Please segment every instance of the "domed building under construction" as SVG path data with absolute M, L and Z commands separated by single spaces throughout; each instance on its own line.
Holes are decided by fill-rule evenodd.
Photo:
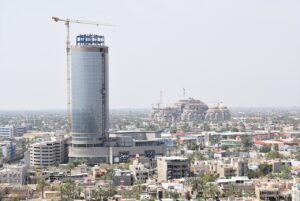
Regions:
M 152 122 L 158 123 L 167 126 L 172 126 L 177 123 L 183 122 L 196 123 L 200 123 L 208 121 L 208 122 L 212 122 L 229 121 L 231 118 L 231 114 L 229 109 L 221 103 L 216 104 L 209 106 L 203 102 L 197 99 L 189 98 L 190 99 L 180 100 L 171 106 L 163 108 L 157 107 L 153 107 L 150 117 Z

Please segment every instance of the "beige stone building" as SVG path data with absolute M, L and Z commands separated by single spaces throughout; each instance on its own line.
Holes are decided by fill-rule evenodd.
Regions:
M 64 163 L 66 158 L 66 141 L 64 137 L 64 135 L 56 135 L 58 136 L 52 137 L 46 141 L 37 142 L 30 145 L 29 151 L 30 155 L 30 166 L 48 167 L 49 166 L 57 165 L 61 163 Z
M 0 170 L 0 183 L 18 184 L 23 185 L 21 184 L 25 184 L 25 182 L 27 167 L 24 165 L 8 165 L 1 169 Z
M 161 157 L 157 158 L 157 165 L 158 181 L 167 181 L 173 179 L 185 178 L 186 177 L 189 175 L 189 163 L 187 158 L 181 157 Z

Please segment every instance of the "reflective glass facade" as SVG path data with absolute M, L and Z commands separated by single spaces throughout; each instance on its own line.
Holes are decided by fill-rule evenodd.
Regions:
M 106 133 L 108 122 L 108 52 L 108 48 L 102 44 L 98 45 L 88 45 L 74 46 L 71 50 L 72 54 L 71 65 L 72 63 L 71 74 L 71 93 L 72 115 L 72 147 L 95 147 L 104 146 L 106 139 Z

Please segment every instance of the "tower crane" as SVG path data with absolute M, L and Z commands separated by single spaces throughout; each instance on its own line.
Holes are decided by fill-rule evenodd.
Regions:
M 71 127 L 71 106 L 70 87 L 71 76 L 70 69 L 70 53 L 71 55 L 70 49 L 71 45 L 70 38 L 70 23 L 86 24 L 90 25 L 101 26 L 114 26 L 114 25 L 107 23 L 96 22 L 83 20 L 74 19 L 70 19 L 68 18 L 64 19 L 56 17 L 52 17 L 52 19 L 56 22 L 64 22 L 64 25 L 66 25 L 66 42 L 67 64 L 67 95 L 68 123 L 68 128 L 70 131 Z

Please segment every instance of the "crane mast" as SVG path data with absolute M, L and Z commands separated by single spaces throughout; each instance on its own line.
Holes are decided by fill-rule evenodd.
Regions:
M 67 73 L 67 108 L 68 112 L 67 116 L 68 122 L 67 129 L 69 133 L 71 130 L 72 121 L 71 114 L 71 64 L 70 60 L 71 52 L 70 31 L 70 23 L 86 24 L 90 25 L 101 26 L 115 26 L 113 25 L 108 23 L 104 23 L 89 21 L 79 20 L 75 19 L 71 19 L 65 18 L 67 19 L 63 19 L 56 17 L 52 17 L 52 19 L 56 22 L 64 22 L 64 23 L 66 27 L 66 51 L 67 59 L 66 57 Z

